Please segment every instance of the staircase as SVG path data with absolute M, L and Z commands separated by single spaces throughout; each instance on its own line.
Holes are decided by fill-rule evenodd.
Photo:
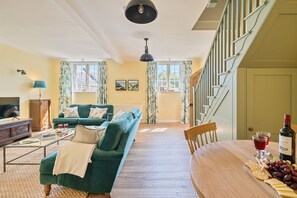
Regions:
M 194 125 L 198 125 L 212 121 L 213 116 L 230 90 L 230 86 L 227 85 L 232 79 L 233 74 L 236 73 L 238 67 L 258 32 L 273 6 L 277 0 L 229 0 L 226 4 L 221 20 L 220 24 L 218 28 L 203 69 L 202 74 L 194 90 Z

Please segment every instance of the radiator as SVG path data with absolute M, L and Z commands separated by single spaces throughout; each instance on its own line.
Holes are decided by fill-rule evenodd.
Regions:
M 122 111 L 128 112 L 129 111 L 133 108 L 137 108 L 141 110 L 143 113 L 142 105 L 140 104 L 114 104 L 114 114 L 115 114 L 119 111 L 121 110 Z

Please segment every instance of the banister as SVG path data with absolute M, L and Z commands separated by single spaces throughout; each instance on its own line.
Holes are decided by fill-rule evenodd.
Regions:
M 199 80 L 194 88 L 194 92 L 193 97 L 195 97 L 195 107 L 194 114 L 196 117 L 194 118 L 195 122 L 198 120 L 203 121 L 200 113 L 205 114 L 203 105 L 212 106 L 207 102 L 209 101 L 208 96 L 215 96 L 215 88 L 218 89 L 220 88 L 220 74 L 226 73 L 229 74 L 229 71 L 227 71 L 227 65 L 226 60 L 236 57 L 240 55 L 235 48 L 235 41 L 245 35 L 252 33 L 247 31 L 246 18 L 248 17 L 260 7 L 265 4 L 267 4 L 267 0 L 227 0 L 224 10 L 220 19 L 219 25 L 216 30 L 215 36 L 213 40 L 209 51 Z

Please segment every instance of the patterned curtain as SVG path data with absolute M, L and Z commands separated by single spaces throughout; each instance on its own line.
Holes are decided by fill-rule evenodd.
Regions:
M 188 123 L 189 121 L 189 114 L 190 108 L 189 104 L 190 86 L 190 77 L 192 73 L 192 62 L 190 61 L 184 61 L 181 65 L 181 87 L 181 122 L 184 123 Z
M 97 103 L 100 104 L 107 104 L 107 84 L 106 86 L 107 78 L 107 72 L 106 63 L 105 61 L 101 61 L 99 62 L 98 63 L 98 81 L 97 98 Z
M 69 107 L 69 106 L 72 102 L 72 86 L 71 71 L 71 67 L 69 63 L 65 61 L 61 61 L 60 64 L 60 70 L 59 89 L 59 94 L 60 92 L 59 101 L 59 111 L 61 112 L 65 107 Z
M 146 108 L 147 112 L 147 123 L 156 123 L 157 111 L 158 111 L 157 100 L 157 63 L 155 62 L 149 62 L 147 66 L 147 104 Z

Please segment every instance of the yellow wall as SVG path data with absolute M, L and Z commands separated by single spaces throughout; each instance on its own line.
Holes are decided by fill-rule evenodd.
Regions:
M 108 103 L 116 105 L 142 105 L 143 119 L 147 118 L 146 117 L 146 69 L 147 63 L 139 62 L 126 62 L 122 64 L 118 64 L 111 60 L 107 60 L 107 89 Z M 158 101 L 159 105 L 159 110 L 158 119 L 160 122 L 165 121 L 180 121 L 181 110 L 180 109 L 181 105 L 180 92 L 163 92 L 165 93 L 160 93 Z M 139 80 L 139 91 L 115 91 L 115 80 L 130 80 Z M 96 93 L 74 93 L 73 95 L 74 103 L 96 103 Z M 201 68 L 202 60 L 196 60 L 198 61 L 193 61 L 192 66 L 193 73 Z
M 107 87 L 108 103 L 118 105 L 124 104 L 133 105 L 142 105 L 143 119 L 146 118 L 146 113 L 145 109 L 146 103 L 146 69 L 147 64 L 139 61 L 135 62 L 126 62 L 123 64 L 118 64 L 113 61 L 109 60 L 107 63 Z M 139 80 L 139 91 L 115 91 L 115 80 Z
M 1 74 L 0 83 L 0 97 L 20 97 L 20 102 L 21 108 L 20 116 L 28 118 L 29 116 L 29 99 L 37 99 L 39 94 L 39 90 L 32 88 L 35 80 L 43 80 L 46 82 L 47 88 L 41 90 L 42 98 L 47 99 L 52 99 L 52 115 L 56 115 L 58 113 L 55 111 L 57 102 L 57 91 L 58 81 L 56 81 L 54 77 L 56 74 L 55 72 L 57 68 L 54 66 L 54 62 L 52 60 L 31 54 L 6 45 L 0 44 L 0 76 Z M 17 69 L 24 69 L 28 75 L 22 75 L 19 73 L 17 73 Z
M 42 98 L 51 99 L 52 103 L 51 108 L 51 118 L 57 117 L 58 113 L 59 85 L 59 73 L 60 61 L 55 61 L 10 47 L 6 45 L 0 44 L 0 70 L 1 74 L 0 83 L 0 97 L 20 97 L 21 103 L 21 117 L 29 117 L 29 99 L 38 99 L 38 89 L 31 88 L 35 80 L 43 80 L 46 82 L 47 88 L 41 90 L 42 92 Z M 147 63 L 139 62 L 126 62 L 122 64 L 118 64 L 111 60 L 107 60 L 107 87 L 108 103 L 118 105 L 142 105 L 143 119 L 146 118 L 146 69 Z M 167 93 L 161 93 L 159 96 L 159 110 L 158 119 L 160 122 L 165 121 L 176 121 L 180 120 L 180 105 L 180 93 L 176 92 L 171 92 Z M 115 91 L 115 80 L 139 80 L 139 91 Z M 74 93 L 73 98 L 73 103 L 96 103 L 96 93 Z M 201 60 L 193 61 L 193 72 L 197 71 L 201 66 Z M 27 73 L 27 75 L 21 75 L 15 71 L 18 69 L 24 69 Z

